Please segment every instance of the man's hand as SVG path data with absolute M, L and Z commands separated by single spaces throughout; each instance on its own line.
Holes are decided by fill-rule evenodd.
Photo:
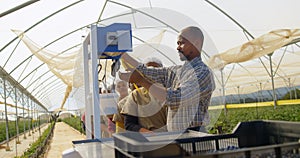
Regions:
M 143 81 L 145 79 L 143 74 L 136 70 L 132 68 L 133 69 L 128 69 L 127 72 L 124 73 L 120 72 L 119 73 L 119 78 L 122 80 L 126 81 L 130 83 L 135 83 L 141 85 L 141 84 Z
M 144 133 L 152 133 L 154 132 L 145 128 L 140 128 L 139 132 Z
M 122 80 L 127 81 L 125 82 L 135 83 L 147 89 L 154 97 L 162 102 L 165 102 L 166 100 L 167 92 L 166 88 L 159 84 L 156 84 L 151 80 L 147 78 L 140 72 L 134 69 L 128 69 L 129 71 L 125 73 L 123 73 L 119 72 L 119 78 Z

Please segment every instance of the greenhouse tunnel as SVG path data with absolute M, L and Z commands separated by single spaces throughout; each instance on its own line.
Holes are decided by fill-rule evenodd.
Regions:
M 205 40 L 201 56 L 202 60 L 213 70 L 216 84 L 216 88 L 213 94 L 210 107 L 220 109 L 218 116 L 222 109 L 226 111 L 228 104 L 238 104 L 246 107 L 250 103 L 261 103 L 276 108 L 282 99 L 289 104 L 299 104 L 299 92 L 300 80 L 299 76 L 300 58 L 300 32 L 299 13 L 300 0 L 280 0 L 270 1 L 248 0 L 244 1 L 230 0 L 226 1 L 218 0 L 165 1 L 151 0 L 72 0 L 68 1 L 32 0 L 13 1 L 5 0 L 0 2 L 0 95 L 0 121 L 5 124 L 5 130 L 0 132 L 6 135 L 1 145 L 10 148 L 8 143 L 11 138 L 9 122 L 23 123 L 24 130 L 15 125 L 17 139 L 26 130 L 25 123 L 30 129 L 39 126 L 38 122 L 47 122 L 65 112 L 72 116 L 81 117 L 86 109 L 86 103 L 83 50 L 84 41 L 90 33 L 92 26 L 105 27 L 115 23 L 126 23 L 131 25 L 132 35 L 132 51 L 126 52 L 131 56 L 141 62 L 148 57 L 155 56 L 162 60 L 164 66 L 182 65 L 176 49 L 177 34 L 184 28 L 188 26 L 197 26 L 204 32 Z M 114 85 L 119 78 L 112 72 L 113 59 L 98 59 L 98 63 L 101 67 L 98 72 L 99 88 L 104 90 Z M 124 70 L 122 63 L 119 70 Z M 217 118 L 213 118 L 211 122 L 215 122 Z

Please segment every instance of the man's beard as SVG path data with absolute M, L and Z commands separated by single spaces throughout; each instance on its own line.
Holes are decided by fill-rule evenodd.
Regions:
M 181 61 L 186 61 L 187 59 L 183 54 L 182 52 L 178 51 L 179 55 Z

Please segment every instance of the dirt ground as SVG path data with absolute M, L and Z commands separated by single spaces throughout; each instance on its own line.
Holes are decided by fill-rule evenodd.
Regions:
M 61 158 L 62 156 L 62 152 L 73 147 L 72 141 L 77 140 L 82 140 L 86 139 L 85 135 L 82 134 L 68 125 L 63 122 L 57 122 L 55 126 L 53 138 L 52 138 L 48 152 L 45 155 L 46 158 Z

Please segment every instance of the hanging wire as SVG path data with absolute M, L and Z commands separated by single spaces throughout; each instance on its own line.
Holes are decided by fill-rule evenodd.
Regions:
M 104 82 L 103 83 L 106 90 L 107 88 L 107 82 L 106 78 L 107 66 L 107 58 L 105 61 L 104 73 L 103 80 Z
M 99 58 L 98 65 L 98 76 L 99 76 L 102 69 L 102 66 L 100 62 L 100 60 Z M 99 79 L 98 77 L 98 81 L 99 83 L 103 81 L 105 77 L 105 73 L 103 77 L 101 78 L 103 79 Z

